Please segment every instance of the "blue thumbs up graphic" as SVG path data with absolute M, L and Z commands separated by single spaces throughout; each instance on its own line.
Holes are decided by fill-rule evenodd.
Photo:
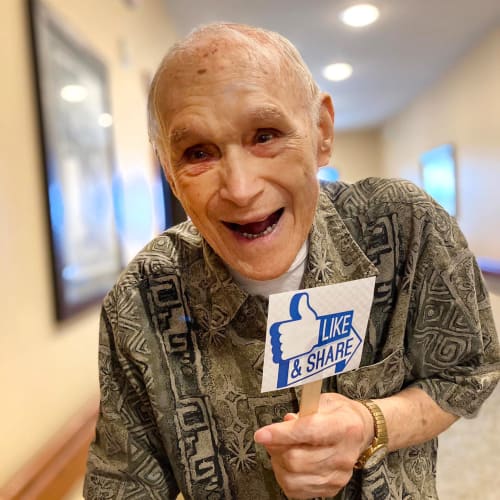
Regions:
M 309 295 L 305 292 L 294 294 L 290 302 L 290 319 L 280 322 L 274 323 L 271 327 L 270 331 L 273 356 L 273 361 L 276 363 L 287 360 L 310 351 L 316 342 L 315 336 L 311 335 L 311 327 L 316 333 L 318 330 L 315 324 L 319 322 L 316 312 L 310 305 L 309 300 Z
M 291 297 L 289 309 L 290 319 L 273 323 L 270 327 L 271 346 L 274 363 L 278 364 L 278 388 L 285 387 L 291 383 L 307 378 L 334 365 L 336 374 L 343 370 L 362 340 L 352 327 L 353 310 L 319 316 L 311 305 L 308 292 L 299 292 Z

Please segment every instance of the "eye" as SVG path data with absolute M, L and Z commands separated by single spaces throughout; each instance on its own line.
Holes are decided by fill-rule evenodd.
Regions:
M 184 152 L 183 156 L 185 160 L 191 163 L 195 163 L 202 162 L 206 160 L 210 157 L 210 153 L 202 146 L 194 146 L 189 148 Z
M 266 143 L 274 139 L 278 136 L 278 132 L 275 130 L 266 129 L 262 130 L 258 130 L 255 136 L 255 143 L 260 144 Z

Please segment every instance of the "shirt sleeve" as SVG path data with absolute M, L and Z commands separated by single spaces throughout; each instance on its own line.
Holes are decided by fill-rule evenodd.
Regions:
M 125 345 L 129 346 L 132 339 L 125 322 L 130 322 L 131 317 L 120 318 L 116 304 L 116 289 L 104 301 L 101 316 L 99 350 L 100 407 L 95 439 L 90 446 L 84 488 L 84 499 L 175 499 L 179 491 L 155 423 L 151 406 L 140 370 L 127 355 Z
M 473 417 L 496 386 L 500 375 L 500 359 L 499 344 L 487 291 L 479 268 L 455 220 L 438 205 L 433 202 L 421 235 L 421 245 L 417 263 L 410 308 L 410 320 L 407 327 L 405 353 L 410 366 L 412 386 L 421 388 L 437 402 L 444 410 L 459 416 Z

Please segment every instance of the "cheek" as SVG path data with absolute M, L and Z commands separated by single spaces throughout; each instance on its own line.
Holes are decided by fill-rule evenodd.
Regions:
M 311 161 L 306 164 L 303 164 L 300 173 L 297 178 L 301 180 L 301 186 L 306 196 L 315 194 L 319 189 L 319 182 L 317 178 L 318 168 L 315 161 L 311 159 Z
M 305 177 L 303 185 L 297 190 L 296 195 L 299 210 L 301 211 L 303 219 L 308 221 L 313 219 L 319 195 L 319 183 L 316 176 L 316 172 L 309 169 L 303 173 Z
M 207 216 L 211 195 L 204 182 L 201 182 L 201 179 L 190 179 L 187 183 L 179 179 L 177 183 L 178 195 L 181 204 L 188 214 L 193 220 L 202 218 Z

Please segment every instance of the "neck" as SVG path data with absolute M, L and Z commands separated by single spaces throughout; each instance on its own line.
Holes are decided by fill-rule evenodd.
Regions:
M 301 283 L 305 267 L 306 259 L 308 252 L 308 241 L 306 240 L 301 247 L 289 269 L 284 273 L 276 278 L 269 280 L 254 280 L 244 276 L 235 270 L 228 267 L 230 273 L 237 284 L 246 291 L 252 295 L 261 295 L 267 297 L 272 294 L 299 289 Z

